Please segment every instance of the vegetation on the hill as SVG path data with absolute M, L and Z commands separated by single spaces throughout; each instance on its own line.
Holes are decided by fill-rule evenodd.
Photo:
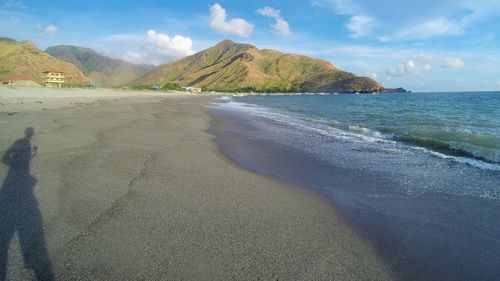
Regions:
M 0 81 L 4 80 L 10 76 L 18 74 L 26 75 L 30 77 L 36 82 L 41 83 L 42 79 L 43 71 L 56 69 L 65 73 L 65 79 L 67 84 L 72 84 L 76 85 L 91 82 L 77 67 L 72 64 L 55 58 L 37 49 L 35 45 L 28 41 L 18 42 L 9 38 L 2 38 L 0 41 Z
M 206 91 L 233 92 L 367 92 L 380 91 L 381 87 L 376 81 L 366 77 L 359 77 L 351 73 L 339 70 L 326 61 L 293 54 L 285 54 L 271 50 L 259 50 L 252 45 L 240 44 L 225 40 L 215 46 L 175 62 L 162 65 L 150 71 L 130 84 L 176 83 L 182 86 L 192 86 L 201 88 Z
M 99 86 L 113 87 L 127 85 L 136 90 L 161 90 L 165 91 L 180 90 L 184 87 L 190 86 L 200 88 L 205 91 L 232 92 L 260 92 L 264 93 L 279 92 L 285 93 L 296 92 L 368 92 L 379 91 L 383 88 L 374 80 L 337 69 L 330 62 L 294 54 L 285 54 L 271 50 L 260 50 L 251 45 L 239 44 L 226 40 L 210 48 L 177 61 L 159 66 L 149 71 L 147 66 L 134 65 L 123 61 L 106 57 L 90 49 L 64 45 L 48 48 L 45 53 L 40 51 L 30 42 L 17 42 L 13 39 L 0 37 L 0 80 L 14 74 L 24 74 L 32 77 L 34 81 L 41 83 L 43 70 L 56 69 L 65 72 L 67 85 L 86 85 L 92 81 Z
M 75 46 L 63 45 L 49 47 L 46 51 L 48 54 L 76 65 L 79 69 L 94 81 L 98 86 L 111 87 L 127 84 L 143 74 L 152 67 L 149 66 L 132 64 L 121 60 L 107 57 L 98 53 L 92 49 Z
M 0 41 L 11 43 L 16 43 L 18 42 L 14 39 L 7 37 L 1 37 L 0 35 Z

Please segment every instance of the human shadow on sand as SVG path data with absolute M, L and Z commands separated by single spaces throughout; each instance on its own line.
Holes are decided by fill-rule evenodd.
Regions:
M 0 190 L 0 281 L 6 280 L 7 276 L 7 269 L 9 245 L 17 231 L 25 267 L 33 271 L 37 280 L 49 281 L 54 279 L 51 263 L 46 248 L 43 226 L 43 220 L 33 190 L 37 183 L 36 178 L 30 174 L 30 163 L 32 158 L 36 156 L 37 150 L 36 146 L 32 147 L 31 138 L 34 133 L 34 129 L 30 127 L 25 129 L 25 137 L 21 138 L 14 142 L 1 159 L 2 163 L 9 166 L 9 170 Z

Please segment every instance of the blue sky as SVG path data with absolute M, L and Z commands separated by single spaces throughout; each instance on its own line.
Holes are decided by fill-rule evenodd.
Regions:
M 147 0 L 139 1 L 99 0 L 75 1 L 0 0 L 0 36 L 7 36 L 19 40 L 32 40 L 40 49 L 59 44 L 70 44 L 89 47 L 107 55 L 138 63 L 158 64 L 173 60 L 211 46 L 224 39 L 253 44 L 260 48 L 270 48 L 286 52 L 303 54 L 328 60 L 340 68 L 361 75 L 374 77 L 386 87 L 402 86 L 417 91 L 500 90 L 500 0 L 421 0 L 417 1 L 387 0 L 311 0 L 195 1 L 183 0 L 171 1 Z

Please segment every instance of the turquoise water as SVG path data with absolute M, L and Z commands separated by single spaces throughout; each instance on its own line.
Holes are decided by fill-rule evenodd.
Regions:
M 373 246 L 377 253 L 390 268 L 397 280 L 497 280 L 500 275 L 500 221 L 498 217 L 500 210 L 500 93 L 417 93 L 411 94 L 347 95 L 225 97 L 214 104 L 213 113 L 225 122 L 213 122 L 211 130 L 220 149 L 229 159 L 250 170 L 319 192 L 332 200 L 347 223 Z
M 235 101 L 257 106 L 268 109 L 270 113 L 296 118 L 310 126 L 327 130 L 336 130 L 341 133 L 365 136 L 369 140 L 379 139 L 399 142 L 424 149 L 447 156 L 478 160 L 468 162 L 483 167 L 495 169 L 500 168 L 500 92 L 465 93 L 421 93 L 399 94 L 361 95 L 272 96 L 258 96 L 236 97 Z

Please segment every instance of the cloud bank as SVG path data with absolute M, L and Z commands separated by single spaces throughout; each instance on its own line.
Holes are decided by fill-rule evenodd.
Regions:
M 276 23 L 270 26 L 273 30 L 275 34 L 279 35 L 286 36 L 290 35 L 290 30 L 288 22 L 280 15 L 280 11 L 267 6 L 267 7 L 262 8 L 257 10 L 257 13 L 263 16 L 269 17 L 275 19 Z
M 396 66 L 388 68 L 386 71 L 387 74 L 393 76 L 416 76 L 420 75 L 425 72 L 434 68 L 449 69 L 456 69 L 463 68 L 465 64 L 460 58 L 456 57 L 445 57 L 435 56 L 427 54 L 423 54 L 418 56 L 417 58 L 408 60 L 405 62 Z
M 46 26 L 43 30 L 45 34 L 50 35 L 55 35 L 57 33 L 58 29 L 57 27 L 51 24 L 50 24 Z
M 364 37 L 371 34 L 372 30 L 376 23 L 374 19 L 372 17 L 360 15 L 356 15 L 356 16 L 351 17 L 346 27 L 349 31 L 351 35 L 353 38 L 357 38 Z
M 190 55 L 194 53 L 192 47 L 193 43 L 191 39 L 180 35 L 176 35 L 172 37 L 154 30 L 148 30 L 145 42 L 140 52 L 127 51 L 121 58 L 132 63 L 141 64 L 158 65 L 164 63 Z
M 476 23 L 497 16 L 500 11 L 500 1 L 478 0 L 473 1 L 463 0 L 443 0 L 439 1 L 431 0 L 407 1 L 403 3 L 399 0 L 374 1 L 370 0 L 311 0 L 312 7 L 329 8 L 338 15 L 349 17 L 345 25 L 353 38 L 359 38 L 372 35 L 381 41 L 401 41 L 422 40 L 437 37 L 455 36 L 464 33 Z M 393 11 L 396 6 L 397 10 L 389 15 L 387 11 Z
M 53 36 L 57 33 L 59 29 L 55 25 L 51 24 L 45 25 L 47 26 L 43 26 L 40 24 L 36 24 L 36 29 L 40 31 L 39 36 Z
M 26 7 L 23 2 L 24 1 L 18 0 L 5 0 L 4 2 L 4 6 L 7 8 L 22 9 L 26 9 Z
M 254 27 L 253 25 L 245 20 L 240 18 L 236 18 L 227 20 L 227 14 L 225 9 L 217 3 L 210 7 L 210 18 L 209 23 L 211 28 L 212 28 L 218 32 L 226 34 L 231 34 L 246 38 L 252 34 Z

